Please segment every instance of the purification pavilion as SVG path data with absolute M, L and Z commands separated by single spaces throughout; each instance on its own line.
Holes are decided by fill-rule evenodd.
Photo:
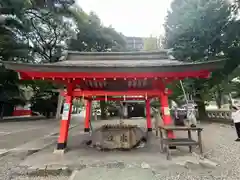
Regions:
M 69 124 L 71 116 L 72 101 L 74 97 L 82 97 L 87 100 L 85 122 L 85 127 L 84 131 L 88 133 L 90 126 L 89 122 L 90 120 L 91 100 L 117 100 L 121 101 L 126 100 L 145 100 L 146 104 L 146 126 L 149 132 L 152 128 L 150 109 L 150 100 L 153 98 L 160 98 L 162 116 L 164 124 L 168 125 L 172 123 L 171 120 L 168 102 L 168 95 L 172 92 L 166 88 L 167 84 L 186 78 L 208 78 L 213 70 L 218 69 L 223 67 L 225 62 L 220 60 L 207 62 L 188 63 L 175 60 L 169 58 L 167 49 L 157 52 L 68 52 L 59 62 L 44 64 L 31 64 L 11 62 L 5 62 L 5 67 L 18 72 L 20 79 L 25 80 L 50 80 L 58 83 L 62 83 L 66 85 L 66 89 L 63 94 L 65 97 L 65 101 L 57 147 L 57 149 L 61 150 L 66 148 L 67 144 Z M 174 132 L 168 132 L 168 137 L 174 138 Z M 119 98 L 114 98 L 115 95 Z

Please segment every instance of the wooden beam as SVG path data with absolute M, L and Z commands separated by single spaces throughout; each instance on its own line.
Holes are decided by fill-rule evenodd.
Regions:
M 87 90 L 75 89 L 73 92 L 73 96 L 76 97 L 83 97 L 86 99 L 92 99 L 92 96 L 132 96 L 143 96 L 143 98 L 141 99 L 141 97 L 126 97 L 125 99 L 129 100 L 145 100 L 147 96 L 147 98 L 159 97 L 161 92 L 163 91 L 159 90 L 138 90 L 120 91 L 114 91 L 96 90 Z M 165 89 L 164 93 L 165 92 L 168 96 L 169 95 L 173 92 L 169 89 Z M 97 97 L 92 100 L 105 100 L 105 98 Z M 111 98 L 114 100 L 120 100 L 118 101 L 124 100 L 124 98 L 122 97 L 120 98 Z M 66 95 L 66 90 L 62 90 L 64 91 L 61 91 L 61 95 L 64 96 Z
M 99 79 L 110 78 L 116 79 L 131 78 L 141 79 L 148 78 L 156 78 L 154 77 L 161 78 L 176 78 L 174 77 L 181 78 L 194 78 L 199 77 L 204 78 L 208 78 L 210 74 L 210 70 L 202 70 L 191 71 L 173 72 L 137 72 L 139 73 L 133 72 L 51 72 L 31 71 L 23 71 L 25 70 L 18 71 L 20 74 L 22 80 L 26 79 L 39 78 L 44 80 L 46 78 L 68 79 L 78 78 L 82 79 L 83 78 L 101 78 Z
M 146 100 L 146 98 L 144 97 L 125 97 L 127 98 L 120 97 L 122 98 L 107 97 L 108 102 L 109 101 L 121 101 L 136 100 Z M 106 100 L 106 98 L 104 97 L 98 97 L 91 99 L 93 100 L 97 100 L 102 101 Z M 148 97 L 148 99 L 155 98 L 153 97 Z
M 145 96 L 149 97 L 152 96 L 160 96 L 161 91 L 159 90 L 140 90 L 122 91 L 113 91 L 95 90 L 84 90 L 82 91 L 78 89 L 77 89 L 73 92 L 73 96 L 75 97 L 79 97 L 83 96 L 84 97 L 101 96 L 125 96 Z M 66 91 L 60 93 L 64 96 L 66 95 Z

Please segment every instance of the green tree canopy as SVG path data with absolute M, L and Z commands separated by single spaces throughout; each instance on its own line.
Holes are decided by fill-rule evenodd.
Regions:
M 237 7 L 224 0 L 174 0 L 171 5 L 171 9 L 166 18 L 165 28 L 166 34 L 166 44 L 167 48 L 172 48 L 174 57 L 183 61 L 207 61 L 219 58 L 223 58 L 227 59 L 225 67 L 223 70 L 213 73 L 212 77 L 209 81 L 203 80 L 196 80 L 185 82 L 187 90 L 191 93 L 195 94 L 195 98 L 199 101 L 198 104 L 203 110 L 202 116 L 205 116 L 204 102 L 206 95 L 208 96 L 209 92 L 216 84 L 220 84 L 239 64 L 240 52 L 239 35 L 240 35 L 238 30 L 240 25 L 239 20 L 235 15 Z
M 111 27 L 107 27 L 103 26 L 99 17 L 93 13 L 88 14 L 76 5 L 74 0 L 0 0 L 0 61 L 16 61 L 32 63 L 50 63 L 59 61 L 60 58 L 65 50 L 90 51 L 121 51 L 125 50 L 125 40 L 123 35 L 117 32 Z M 16 73 L 7 70 L 2 67 L 0 67 L 0 77 L 12 77 L 7 80 L 5 79 L 1 79 L 0 84 L 0 94 L 5 94 L 5 97 L 9 97 L 7 101 L 12 97 L 20 96 L 19 82 Z M 21 85 L 30 87 L 34 90 L 35 94 L 33 98 L 33 102 L 40 102 L 44 105 L 44 101 L 40 101 L 41 98 L 46 100 L 46 102 L 56 98 L 49 92 L 49 88 L 57 88 L 57 87 L 46 82 L 29 81 Z
M 75 19 L 77 27 L 77 33 L 76 38 L 72 38 L 70 41 L 69 45 L 69 49 L 79 51 L 95 51 L 99 52 L 108 51 L 122 51 L 124 50 L 126 46 L 126 42 L 125 41 L 124 36 L 117 32 L 111 27 L 106 27 L 101 24 L 101 20 L 99 18 L 96 14 L 92 12 L 89 14 L 87 14 L 82 10 L 76 7 L 73 11 L 75 15 Z

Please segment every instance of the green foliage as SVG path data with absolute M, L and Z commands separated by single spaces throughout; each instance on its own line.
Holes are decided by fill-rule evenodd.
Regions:
M 57 1 L 59 0 L 52 1 L 24 0 L 2 0 L 0 3 L 0 61 L 17 61 L 34 63 L 45 62 L 54 62 L 58 60 L 64 48 L 66 48 L 66 41 L 72 31 L 71 32 L 70 22 L 65 20 L 64 18 L 70 16 L 69 6 L 73 4 L 73 1 Z M 24 101 L 20 87 L 23 86 L 31 87 L 35 93 L 34 101 L 39 102 L 39 97 L 45 98 L 47 94 L 41 93 L 54 86 L 48 82 L 40 82 L 30 81 L 22 83 L 18 82 L 18 77 L 16 73 L 11 71 L 8 71 L 1 67 L 0 72 L 0 87 L 1 101 L 7 102 L 11 102 L 18 105 Z M 40 107 L 48 107 L 40 105 Z M 44 102 L 47 104 L 48 100 Z
M 220 58 L 224 58 L 227 60 L 224 69 L 219 71 L 213 72 L 212 77 L 208 80 L 185 80 L 184 83 L 187 92 L 193 94 L 199 106 L 203 107 L 204 101 L 211 98 L 211 90 L 220 97 L 223 89 L 227 86 L 222 84 L 232 72 L 239 64 L 240 52 L 240 46 L 239 41 L 240 34 L 238 30 L 240 26 L 239 19 L 237 19 L 235 15 L 238 8 L 235 6 L 224 0 L 174 0 L 171 5 L 171 11 L 168 12 L 165 25 L 166 35 L 166 46 L 173 49 L 173 55 L 178 59 L 185 61 L 207 61 Z
M 38 112 L 47 117 L 50 117 L 50 113 L 56 114 L 57 105 L 58 101 L 58 93 L 57 89 L 60 88 L 59 86 L 52 83 L 53 82 L 45 81 L 30 81 L 28 82 L 27 83 L 28 87 L 31 87 L 34 93 L 33 97 L 31 98 L 31 102 L 32 106 L 31 107 L 32 111 Z
M 76 8 L 75 9 L 71 11 L 73 12 L 77 26 L 78 30 L 76 37 L 71 39 L 69 45 L 69 49 L 79 51 L 95 51 L 99 52 L 110 51 L 121 51 L 125 49 L 126 43 L 124 37 L 120 34 L 115 31 L 112 27 L 104 27 L 101 23 L 100 19 L 97 15 L 93 13 L 87 14 L 80 9 Z
M 32 99 L 31 100 L 31 105 L 32 103 L 31 110 L 37 112 L 38 112 L 43 115 L 49 118 L 51 113 L 53 113 L 54 116 L 56 114 L 58 98 L 58 93 L 49 91 L 49 92 L 44 91 L 46 92 L 39 91 L 41 92 L 36 93 Z
M 237 66 L 239 62 L 237 59 L 240 53 L 236 53 L 239 51 L 239 42 L 240 34 L 238 30 L 240 26 L 239 20 L 233 16 L 233 6 L 232 6 L 224 0 L 174 0 L 171 6 L 172 11 L 169 10 L 165 25 L 166 35 L 166 43 L 168 48 L 173 48 L 174 54 L 175 57 L 184 61 L 198 61 L 203 60 L 207 61 L 215 58 L 224 57 L 228 58 L 226 66 L 222 72 L 226 75 L 232 72 Z
M 6 0 L 2 0 L 0 3 L 0 60 L 6 61 L 9 60 L 23 60 L 24 58 L 28 58 L 28 55 L 29 51 L 27 45 L 26 47 L 26 42 L 22 41 L 21 35 L 27 31 L 24 24 L 24 18 L 20 9 L 24 7 L 26 5 L 25 1 L 11 0 L 10 1 Z
M 118 33 L 111 27 L 104 27 L 101 23 L 101 21 L 97 15 L 93 13 L 88 14 L 75 5 L 73 0 L 0 0 L 0 61 L 17 61 L 31 63 L 48 63 L 57 62 L 66 49 L 81 51 L 121 51 L 125 50 L 125 41 L 124 36 Z M 20 84 L 16 72 L 8 71 L 1 67 L 0 72 L 0 90 L 1 98 L 9 102 L 14 97 L 22 98 L 20 86 L 31 88 L 35 94 L 32 99 L 33 109 L 43 113 L 51 111 L 55 108 L 55 94 L 51 91 L 60 87 L 61 86 L 56 86 L 50 82 L 32 81 L 26 81 Z
M 0 67 L 1 78 L 0 79 L 0 103 L 20 104 L 23 105 L 25 100 L 24 97 L 23 93 L 19 86 L 18 87 L 19 82 L 17 79 L 17 74 L 14 72 L 7 70 L 3 67 Z

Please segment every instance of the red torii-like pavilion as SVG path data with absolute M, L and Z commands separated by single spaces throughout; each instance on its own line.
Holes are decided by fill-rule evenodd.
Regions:
M 84 131 L 88 133 L 90 126 L 89 127 L 91 104 L 91 100 L 135 100 L 144 99 L 146 102 L 146 118 L 148 131 L 152 131 L 150 101 L 151 98 L 159 98 L 161 103 L 161 109 L 164 125 L 172 124 L 169 109 L 168 100 L 168 96 L 171 92 L 166 87 L 167 84 L 177 80 L 181 80 L 185 78 L 208 78 L 213 70 L 224 67 L 224 61 L 219 60 L 217 61 L 192 63 L 186 63 L 179 61 L 170 59 L 166 50 L 157 52 L 68 52 L 59 62 L 44 64 L 32 64 L 9 62 L 5 62 L 5 67 L 9 69 L 14 70 L 19 73 L 19 77 L 23 80 L 49 80 L 66 84 L 66 89 L 63 93 L 65 100 L 64 109 L 61 122 L 57 148 L 59 150 L 65 149 L 67 145 L 68 132 L 71 115 L 73 97 L 84 97 L 87 101 L 86 107 L 85 126 Z M 168 132 L 169 138 L 174 138 L 173 132 Z M 122 96 L 122 98 L 113 98 L 107 96 Z M 141 97 L 124 98 L 127 96 L 139 96 Z

